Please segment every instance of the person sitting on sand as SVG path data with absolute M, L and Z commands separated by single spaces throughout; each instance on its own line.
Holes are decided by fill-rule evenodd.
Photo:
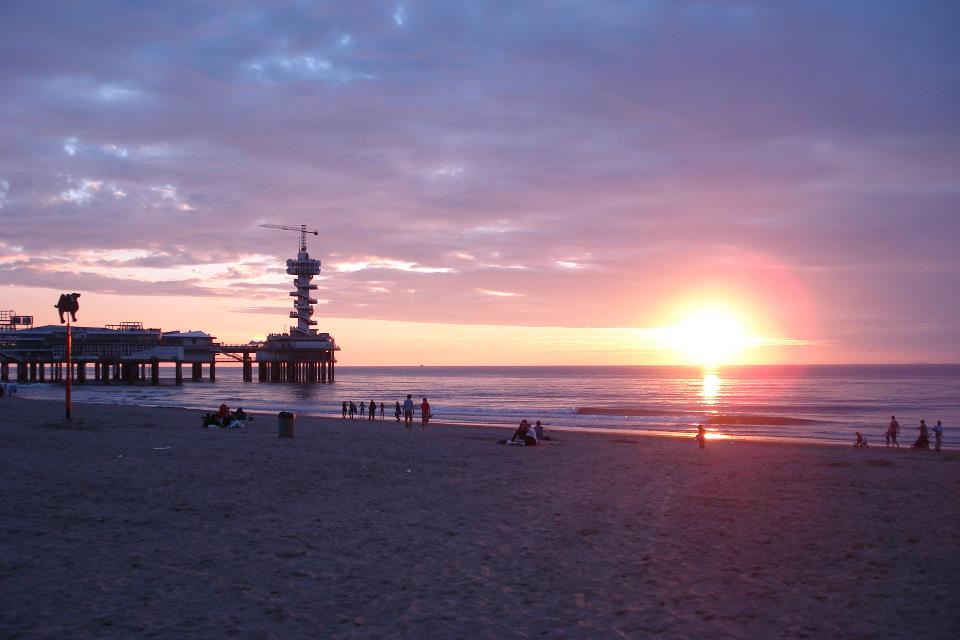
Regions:
M 862 437 L 861 433 L 857 431 L 855 434 L 856 438 L 853 447 L 863 448 L 868 446 L 866 440 Z
M 705 448 L 706 431 L 702 424 L 697 426 L 697 434 L 695 437 L 698 443 L 700 449 Z
M 943 427 L 941 422 L 942 421 L 938 420 L 936 425 L 932 429 L 934 433 L 935 437 L 935 450 L 940 452 L 942 441 Z
M 925 420 L 921 420 L 919 429 L 920 431 L 918 438 L 912 446 L 912 448 L 921 449 L 929 449 L 929 433 Z
M 248 421 L 248 416 L 244 410 L 240 407 L 235 411 L 233 413 L 233 418 L 238 421 L 243 422 Z
M 515 432 L 509 442 L 527 446 L 533 446 L 537 444 L 537 439 L 527 420 L 523 419 Z
M 203 416 L 203 427 L 208 428 L 221 427 L 222 425 L 216 414 L 211 412 L 209 412 Z
M 217 415 L 220 420 L 222 420 L 230 416 L 231 413 L 227 405 L 225 403 L 220 405 L 219 410 Z
M 538 441 L 542 441 L 546 439 L 544 435 L 544 429 L 541 423 L 541 421 L 537 420 L 534 426 L 534 432 L 536 437 Z

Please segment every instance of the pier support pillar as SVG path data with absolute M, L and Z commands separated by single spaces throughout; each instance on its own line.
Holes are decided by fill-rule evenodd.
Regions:
M 122 381 L 122 363 L 119 361 L 115 361 L 113 364 L 113 379 L 116 381 Z
M 183 380 L 183 376 L 182 363 L 178 359 L 175 363 L 175 385 L 182 385 Z
M 320 370 L 320 383 L 326 383 L 328 379 L 327 362 L 319 362 Z
M 209 367 L 209 378 L 210 382 L 215 382 L 216 378 L 216 362 L 210 362 Z
M 29 377 L 31 383 L 37 381 L 37 363 L 31 362 L 29 365 Z
M 192 365 L 191 377 L 192 381 L 200 381 L 202 378 L 202 363 L 194 362 Z
M 0 381 L 7 382 L 9 381 L 9 363 L 5 362 L 0 363 Z
M 334 380 L 334 364 L 333 355 L 331 352 L 331 359 L 328 366 L 329 370 L 328 381 L 333 384 Z
M 99 382 L 100 378 L 101 370 L 101 366 L 99 362 L 95 362 L 94 365 L 94 380 Z
M 159 361 L 156 357 L 151 359 L 150 368 L 151 372 L 150 375 L 150 384 L 154 386 L 159 385 Z
M 270 374 L 270 378 L 271 382 L 280 382 L 281 371 L 280 368 L 280 362 L 274 361 L 269 363 Z
M 244 353 L 243 358 L 243 382 L 252 382 L 252 362 L 248 353 Z
M 267 379 L 267 363 L 263 362 L 258 362 L 258 382 L 265 382 Z
M 46 381 L 46 366 L 44 362 L 39 363 L 38 379 L 42 383 Z
M 17 382 L 26 382 L 28 375 L 28 369 L 27 364 L 22 362 L 17 362 Z
M 86 362 L 77 362 L 77 384 L 85 384 L 86 380 Z
M 105 385 L 109 384 L 110 380 L 110 364 L 106 362 L 102 362 L 100 365 L 100 382 Z

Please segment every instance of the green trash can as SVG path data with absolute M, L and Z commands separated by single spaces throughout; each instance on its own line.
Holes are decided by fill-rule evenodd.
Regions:
M 281 438 L 294 438 L 294 431 L 296 415 L 294 413 L 286 411 L 281 411 L 278 416 L 278 436 Z

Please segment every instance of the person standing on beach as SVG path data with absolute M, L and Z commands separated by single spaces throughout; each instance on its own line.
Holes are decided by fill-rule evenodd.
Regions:
M 361 419 L 363 418 L 365 413 L 366 405 L 363 401 L 360 401 L 359 406 L 359 415 Z
M 357 412 L 357 408 L 354 402 L 350 400 L 349 405 L 349 417 L 352 421 L 353 420 L 355 415 Z
M 414 407 L 411 394 L 408 393 L 403 405 L 404 421 L 405 426 L 408 430 L 412 430 L 412 426 Z
M 929 449 L 929 435 L 928 428 L 924 420 L 920 420 L 919 433 L 918 438 L 912 446 L 913 448 L 920 449 Z
M 375 401 L 371 399 L 368 410 L 368 420 L 376 420 L 376 405 Z
M 384 403 L 380 402 L 380 418 L 382 422 L 384 419 L 384 413 L 385 409 L 384 407 Z
M 705 429 L 702 424 L 697 426 L 697 434 L 695 437 L 701 449 L 705 448 L 706 433 Z
M 936 424 L 932 429 L 934 433 L 935 437 L 935 450 L 940 452 L 941 448 L 943 429 L 942 424 L 939 419 Z
M 432 416 L 431 409 L 426 397 L 424 397 L 420 406 L 421 412 L 421 430 L 426 429 L 429 420 Z
M 346 402 L 345 400 L 342 404 L 342 416 L 345 420 L 347 417 L 348 407 Z
M 894 416 L 892 414 L 890 424 L 886 433 L 888 447 L 891 441 L 895 447 L 900 448 L 897 439 L 900 432 L 900 427 Z
M 402 413 L 401 406 L 399 401 L 395 401 L 395 417 L 397 422 L 399 423 L 401 418 Z

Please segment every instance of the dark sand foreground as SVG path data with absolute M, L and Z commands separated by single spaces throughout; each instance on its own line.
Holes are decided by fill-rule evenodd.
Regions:
M 73 424 L 65 429 L 60 404 L 4 398 L 0 405 L 0 638 L 376 638 L 509 638 L 522 637 L 629 638 L 960 638 L 960 454 L 723 441 L 698 450 L 692 440 L 565 433 L 543 447 L 496 446 L 510 431 L 433 426 L 426 432 L 406 432 L 395 423 L 300 418 L 295 440 L 278 440 L 275 417 L 260 416 L 245 430 L 201 430 L 198 411 L 77 405 Z

